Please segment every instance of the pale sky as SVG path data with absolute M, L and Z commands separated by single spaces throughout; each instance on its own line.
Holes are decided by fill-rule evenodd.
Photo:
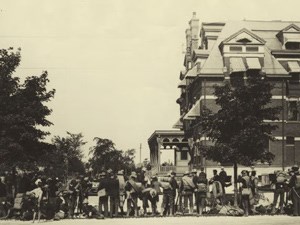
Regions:
M 23 77 L 40 74 L 44 70 L 48 71 L 50 81 L 49 88 L 56 88 L 56 96 L 49 105 L 54 111 L 48 119 L 55 124 L 47 129 L 51 134 L 50 140 L 53 135 L 65 136 L 67 131 L 74 133 L 82 132 L 88 142 L 84 150 L 88 153 L 88 148 L 94 144 L 93 137 L 109 138 L 115 143 L 117 148 L 125 150 L 132 148 L 138 149 L 142 142 L 142 159 L 149 158 L 149 150 L 147 140 L 155 130 L 164 129 L 171 129 L 179 117 L 179 108 L 176 102 L 180 92 L 177 86 L 179 82 L 179 73 L 183 66 L 182 44 L 185 43 L 185 30 L 194 10 L 201 22 L 217 22 L 221 21 L 250 19 L 261 20 L 293 20 L 300 21 L 300 2 L 296 0 L 253 0 L 249 1 L 237 0 L 84 0 L 0 0 L 0 48 L 21 47 L 22 61 L 16 75 Z M 139 151 L 137 151 L 137 159 L 139 159 Z

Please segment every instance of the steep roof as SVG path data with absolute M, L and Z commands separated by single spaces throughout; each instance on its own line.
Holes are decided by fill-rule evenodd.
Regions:
M 255 35 L 261 40 L 265 40 L 265 57 L 264 59 L 265 63 L 264 68 L 267 75 L 287 75 L 287 72 L 271 53 L 271 51 L 276 50 L 282 50 L 282 45 L 276 35 L 283 30 L 288 28 L 292 23 L 294 27 L 300 27 L 300 22 L 290 21 L 253 21 L 245 20 L 243 21 L 230 21 L 226 22 L 221 31 L 217 39 L 212 47 L 208 57 L 206 61 L 201 68 L 200 73 L 198 73 L 199 76 L 220 75 L 224 74 L 224 66 L 223 58 L 220 51 L 219 46 L 224 40 L 228 40 L 233 35 L 242 31 L 246 31 L 250 32 Z

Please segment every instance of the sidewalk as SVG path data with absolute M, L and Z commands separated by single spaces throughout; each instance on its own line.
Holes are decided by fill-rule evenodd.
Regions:
M 55 225 L 75 225 L 73 224 L 106 225 L 118 224 L 127 225 L 140 225 L 141 223 L 144 225 L 158 225 L 162 224 L 167 225 L 195 224 L 197 223 L 203 225 L 230 225 L 237 224 L 250 225 L 254 224 L 273 225 L 281 225 L 285 224 L 292 225 L 298 225 L 300 222 L 300 217 L 282 216 L 258 216 L 240 217 L 218 216 L 214 217 L 211 216 L 207 217 L 171 217 L 139 218 L 126 218 L 128 219 L 119 218 L 99 220 L 93 219 L 77 219 L 69 220 L 71 219 L 66 219 L 59 221 L 42 221 L 38 224 L 46 225 L 50 224 Z M 30 221 L 20 221 L 8 220 L 6 221 L 0 221 L 0 225 L 28 225 L 33 223 Z

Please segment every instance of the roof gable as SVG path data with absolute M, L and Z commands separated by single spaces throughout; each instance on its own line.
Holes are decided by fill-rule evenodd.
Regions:
M 296 25 L 294 24 L 290 24 L 290 25 L 283 29 L 282 31 L 285 32 L 300 32 L 300 28 Z
M 228 44 L 246 43 L 259 44 L 265 44 L 266 42 L 266 41 L 252 32 L 245 28 L 244 28 L 239 31 L 233 34 L 224 40 L 222 41 L 221 45 Z
M 295 35 L 295 33 L 300 33 L 300 27 L 292 23 L 292 24 L 289 25 L 277 33 L 276 36 L 280 41 L 283 45 L 285 41 L 284 40 L 284 34 L 287 35 Z

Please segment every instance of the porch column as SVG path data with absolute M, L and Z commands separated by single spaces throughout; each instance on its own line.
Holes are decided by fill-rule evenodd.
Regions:
M 156 138 L 157 142 L 157 158 L 158 172 L 160 172 L 161 159 L 160 152 L 161 146 L 161 142 L 162 142 L 160 137 L 158 137 Z

